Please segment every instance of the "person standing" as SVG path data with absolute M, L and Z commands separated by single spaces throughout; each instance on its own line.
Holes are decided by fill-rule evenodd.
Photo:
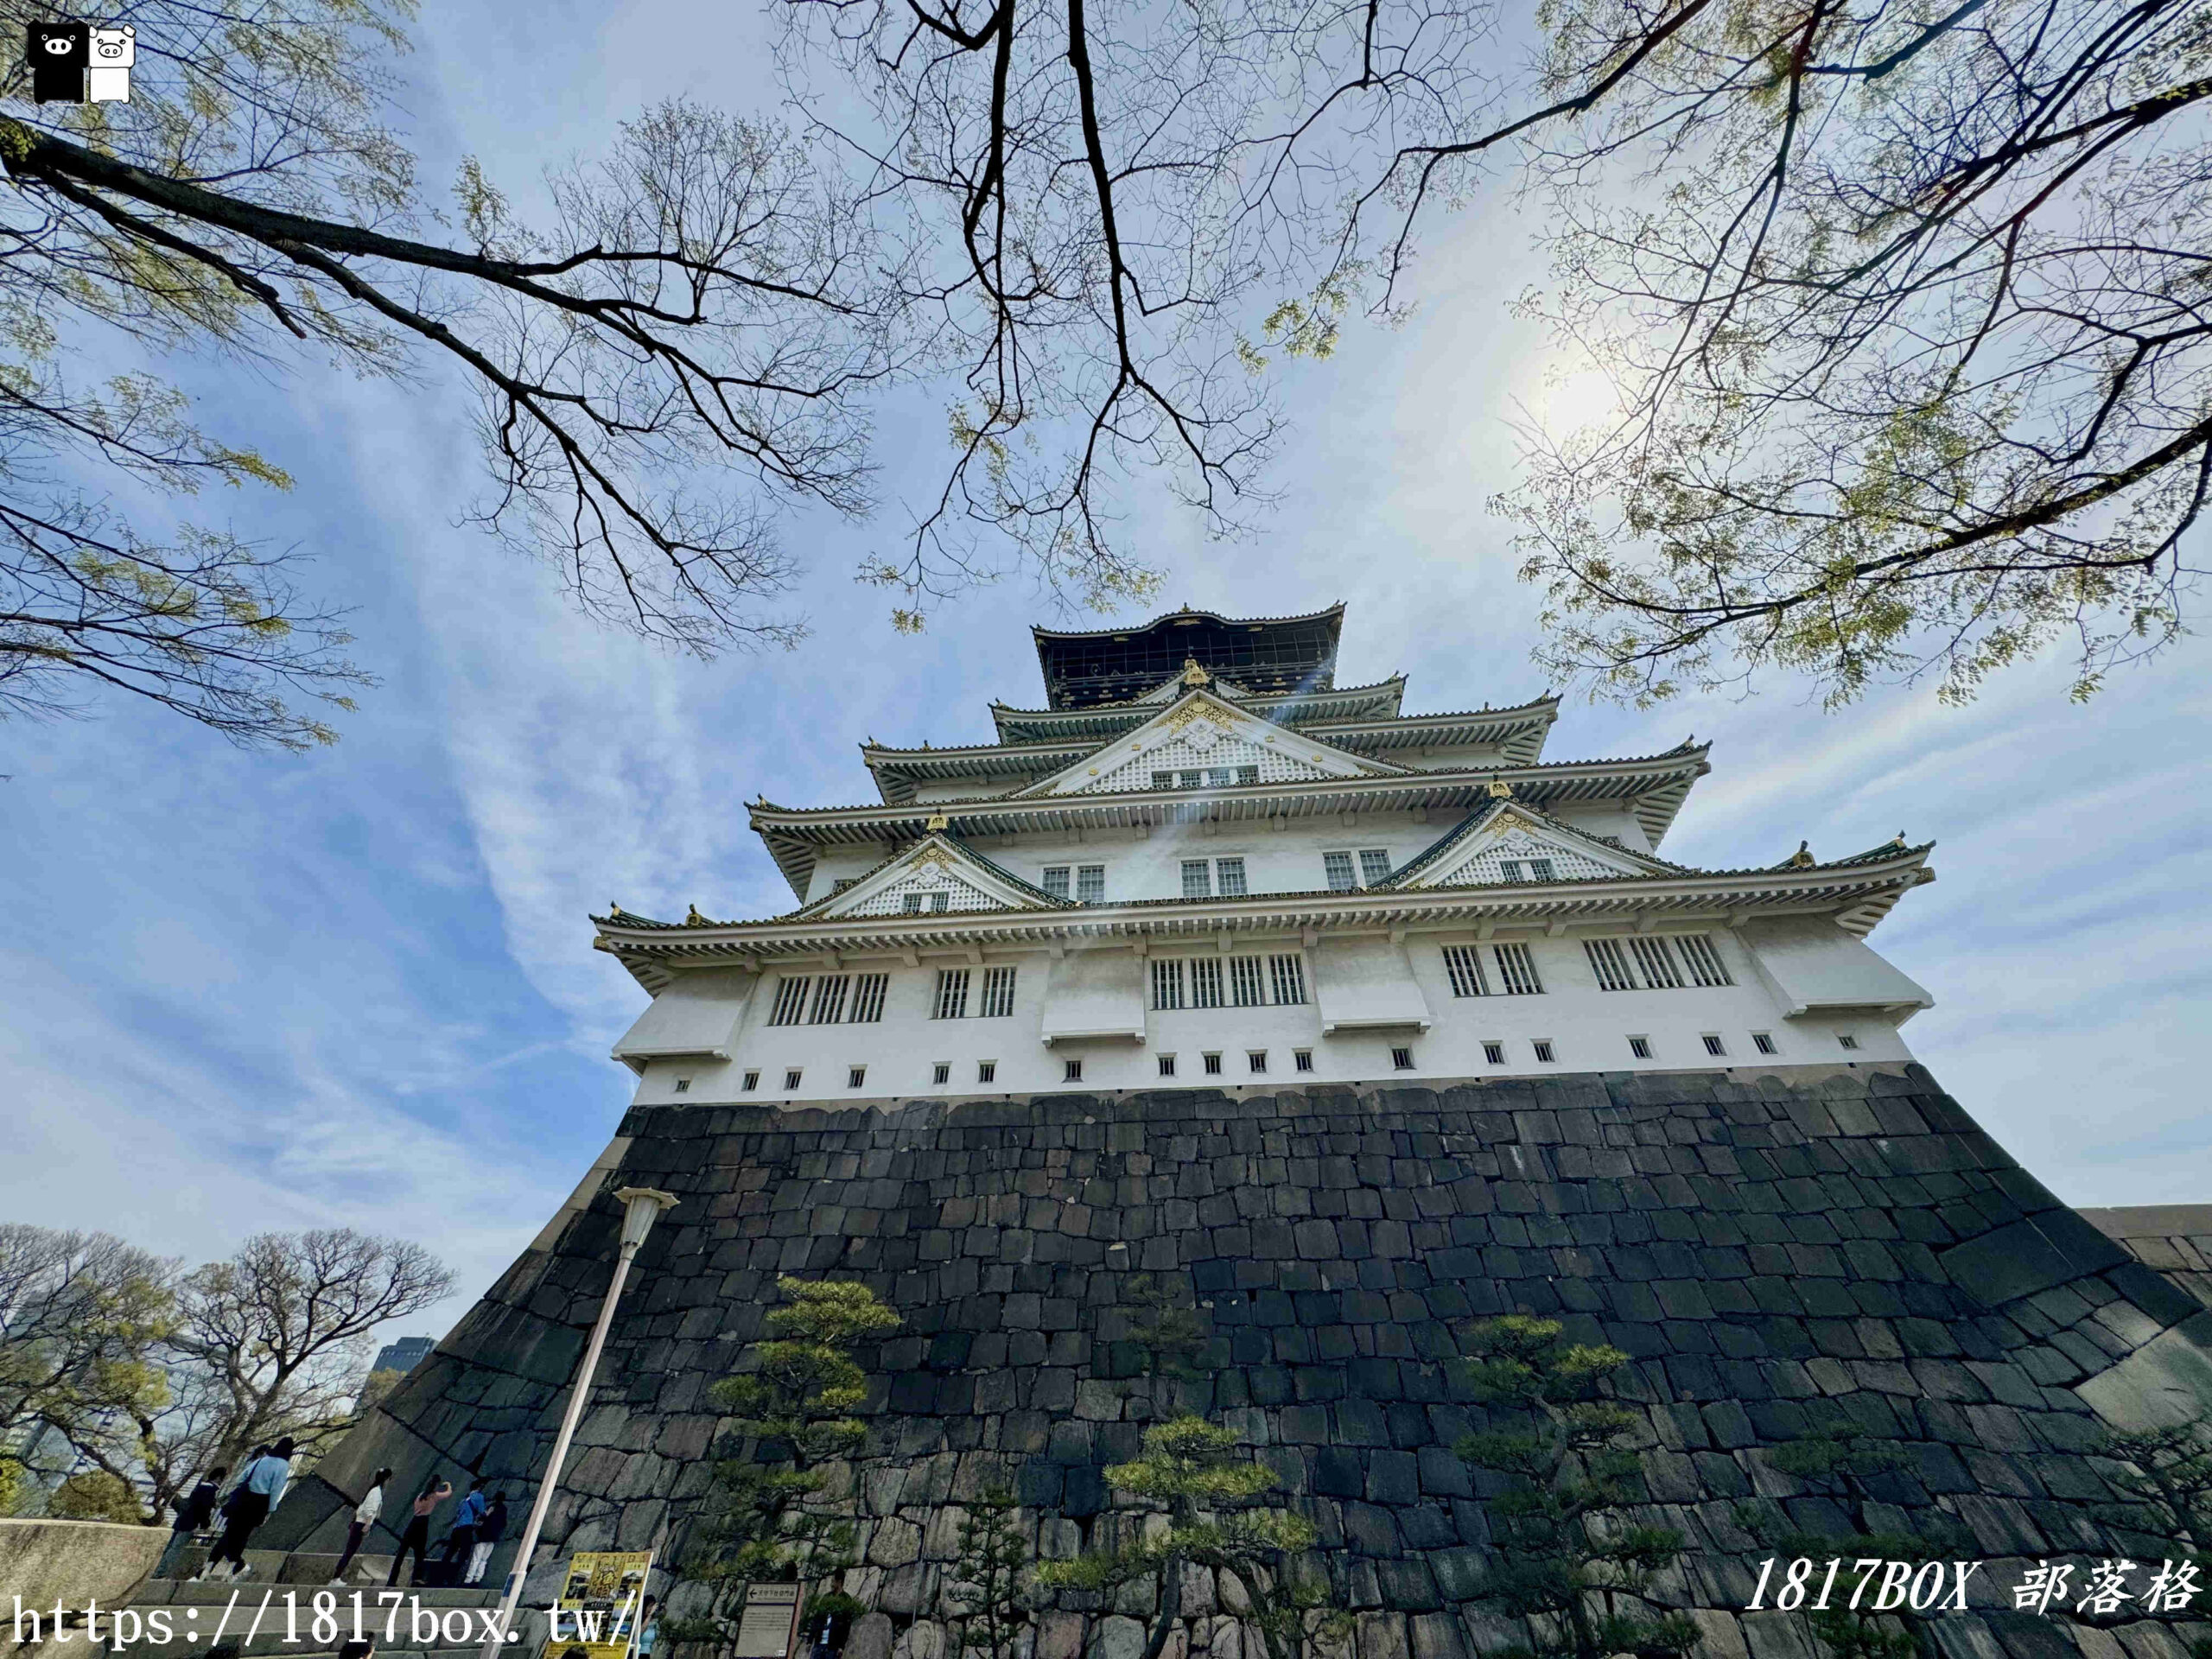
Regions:
M 195 1532 L 206 1527 L 212 1517 L 227 1465 L 216 1465 L 204 1475 L 176 1508 L 170 1540 L 152 1576 L 157 1579 L 168 1578 Z
M 367 1493 L 355 1510 L 350 1522 L 346 1543 L 328 1584 L 332 1586 L 343 1586 L 346 1571 L 370 1530 L 380 1516 L 384 1500 L 384 1487 L 394 1471 L 389 1467 L 383 1467 L 375 1472 Z
M 505 1496 L 495 1492 L 478 1527 L 475 1544 L 465 1572 L 464 1585 L 474 1587 L 480 1583 L 497 1544 L 502 1541 L 508 1517 L 508 1511 Z
M 474 1549 L 480 1522 L 489 1504 L 480 1479 L 472 1478 L 467 1493 L 458 1507 L 443 1548 L 439 1581 L 447 1587 L 457 1585 Z
M 247 1465 L 238 1487 L 232 1495 L 223 1534 L 201 1575 L 205 1576 L 226 1560 L 232 1564 L 229 1577 L 234 1580 L 249 1577 L 251 1570 L 243 1560 L 244 1552 L 251 1537 L 280 1501 L 289 1477 L 295 1443 L 289 1436 L 282 1438 Z
M 411 1514 L 394 1557 L 386 1587 L 396 1587 L 401 1568 L 411 1549 L 416 1565 L 409 1580 L 411 1586 L 419 1582 L 426 1560 L 431 1516 L 439 1503 L 453 1493 L 451 1484 L 433 1473 L 413 1501 Z

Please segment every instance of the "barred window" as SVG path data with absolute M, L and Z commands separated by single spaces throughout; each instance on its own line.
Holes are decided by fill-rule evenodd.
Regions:
M 1391 861 L 1387 849 L 1363 849 L 1359 855 L 1363 886 L 1373 887 L 1387 880 L 1391 873 Z
M 1694 981 L 1700 987 L 1714 988 L 1730 986 L 1733 982 L 1710 938 L 1704 935 L 1678 936 L 1674 942 L 1678 948 Z
M 1211 896 L 1211 868 L 1208 860 L 1198 859 L 1180 861 L 1182 896 L 1186 899 Z
M 1248 1070 L 1254 1074 L 1264 1074 L 1267 1070 L 1267 1051 L 1248 1051 Z
M 902 895 L 902 912 L 906 913 L 918 913 L 923 911 L 925 904 L 925 895 L 919 893 L 910 892 Z
M 1262 1006 L 1265 1001 L 1261 959 L 1256 956 L 1230 957 L 1230 963 L 1233 1005 L 1239 1007 Z
M 1176 773 L 1178 787 L 1181 789 L 1197 789 L 1203 786 L 1204 772 L 1202 769 L 1180 770 Z
M 969 975 L 968 968 L 938 969 L 937 979 L 937 988 L 932 1010 L 932 1017 L 938 1019 L 957 1019 L 966 1016 Z
M 950 1063 L 944 1061 L 933 1063 L 931 1082 L 933 1086 L 939 1086 L 948 1084 L 950 1080 Z
M 1302 1072 L 1311 1072 L 1314 1070 L 1313 1053 L 1311 1050 L 1301 1049 L 1294 1051 L 1294 1069 Z
M 1064 899 L 1070 896 L 1071 866 L 1046 867 L 1042 871 L 1042 889 L 1052 896 Z
M 1151 965 L 1153 1007 L 1155 1010 L 1173 1010 L 1184 1007 L 1184 963 L 1182 960 L 1171 958 L 1154 958 Z
M 1637 983 L 1618 940 L 1611 938 L 1590 938 L 1583 941 L 1586 954 L 1595 974 L 1600 988 L 1606 991 L 1619 991 L 1637 988 Z
M 981 1018 L 1010 1017 L 1014 1009 L 1016 969 L 1013 965 L 988 968 L 984 973 L 982 989 Z
M 785 977 L 780 982 L 768 1022 L 772 1026 L 789 1026 L 799 1023 L 804 1008 L 810 980 L 808 976 Z
M 866 1070 L 864 1065 L 849 1067 L 848 1088 L 857 1089 L 862 1087 L 865 1082 Z
M 1218 1052 L 1208 1052 L 1202 1055 L 1205 1072 L 1208 1075 L 1220 1075 L 1222 1071 L 1222 1055 Z
M 1649 1059 L 1653 1058 L 1653 1052 L 1649 1038 L 1642 1035 L 1630 1035 L 1628 1040 L 1633 1057 L 1641 1059 Z
M 1664 938 L 1633 935 L 1629 941 L 1646 985 L 1652 988 L 1679 988 L 1682 987 L 1682 980 L 1672 951 Z
M 855 1023 L 873 1023 L 881 1020 L 887 984 L 887 972 L 861 974 L 855 978 L 849 1020 Z
M 1553 1042 L 1549 1039 L 1535 1039 L 1533 1044 L 1535 1057 L 1539 1063 L 1547 1064 L 1555 1063 L 1555 1054 Z
M 1491 994 L 1482 967 L 1478 950 L 1473 945 L 1445 946 L 1442 952 L 1453 995 L 1457 997 L 1484 996 Z
M 1223 896 L 1243 896 L 1247 891 L 1244 858 L 1241 857 L 1219 858 L 1216 862 L 1218 893 Z
M 995 1060 L 985 1060 L 978 1063 L 977 1074 L 978 1084 L 990 1084 L 995 1081 Z
M 1757 1052 L 1765 1055 L 1774 1055 L 1778 1052 L 1776 1043 L 1770 1033 L 1753 1033 L 1752 1037 Z
M 1218 957 L 1192 958 L 1188 963 L 1192 1007 L 1197 1008 L 1216 1008 L 1223 1006 L 1221 966 Z
M 1083 1060 L 1079 1058 L 1068 1058 L 1064 1063 L 1064 1082 L 1080 1082 L 1083 1077 Z
M 1703 1033 L 1702 1039 L 1705 1050 L 1710 1057 L 1725 1057 L 1726 1052 L 1724 1039 L 1717 1033 Z
M 1354 889 L 1357 886 L 1351 854 L 1348 852 L 1328 852 L 1324 854 L 1326 886 L 1330 891 L 1347 891 Z
M 1506 995 L 1541 995 L 1543 989 L 1529 948 L 1523 944 L 1509 944 L 1494 946 L 1495 959 Z
M 1402 1071 L 1409 1071 L 1414 1068 L 1414 1051 L 1409 1047 L 1395 1046 L 1391 1049 L 1393 1069 Z
M 949 909 L 950 894 L 948 891 L 935 891 L 929 894 L 931 903 L 929 907 L 934 912 L 944 912 Z
M 1260 780 L 1260 767 L 1255 764 L 1239 765 L 1236 769 L 1236 781 L 1239 785 L 1256 785 Z
M 758 1090 L 760 1074 L 758 1070 L 748 1070 L 744 1072 L 741 1085 L 741 1090 L 749 1092 Z
M 809 1023 L 817 1025 L 837 1023 L 841 1018 L 850 982 L 850 975 L 823 976 L 817 980 Z
M 1276 954 L 1268 958 L 1274 1002 L 1286 1005 L 1303 1004 L 1306 1000 L 1301 957 L 1295 954 Z
M 1230 786 L 1234 779 L 1234 769 L 1230 766 L 1208 768 L 1207 782 L 1209 788 L 1220 788 Z
M 1164 1077 L 1171 1077 L 1176 1076 L 1176 1057 L 1171 1053 L 1164 1053 L 1157 1056 L 1158 1075 Z
M 1105 867 L 1102 864 L 1079 866 L 1077 873 L 1077 897 L 1081 902 L 1092 903 L 1103 901 L 1105 896 Z
M 1173 771 L 1155 770 L 1151 773 L 1152 787 L 1156 790 L 1167 790 L 1175 787 L 1175 775 Z
M 799 1088 L 803 1073 L 801 1070 L 794 1068 L 785 1071 L 783 1087 L 785 1092 L 794 1091 Z
M 1544 858 L 1529 860 L 1529 879 L 1534 881 L 1550 882 L 1556 879 L 1554 860 Z
M 1493 1065 L 1503 1065 L 1506 1062 L 1504 1044 L 1500 1041 L 1485 1041 L 1483 1045 L 1487 1063 Z

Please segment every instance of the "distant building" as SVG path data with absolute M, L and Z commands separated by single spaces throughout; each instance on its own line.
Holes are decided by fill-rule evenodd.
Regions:
M 404 1375 L 410 1371 L 432 1351 L 436 1338 L 428 1336 L 402 1338 L 380 1350 L 370 1370 L 371 1374 L 385 1370 L 395 1370 Z

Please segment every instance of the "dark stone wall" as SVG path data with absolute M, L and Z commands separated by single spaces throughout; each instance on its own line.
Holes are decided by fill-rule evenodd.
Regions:
M 1762 1554 L 1733 1514 L 1754 1493 L 1783 1498 L 1801 1523 L 1842 1534 L 1842 1517 L 1753 1456 L 1753 1449 L 1842 1420 L 1907 1446 L 1911 1467 L 1872 1481 L 1885 1523 L 1948 1520 L 1987 1559 L 1976 1599 L 2007 1606 L 2018 1563 L 2112 1553 L 2097 1508 L 2113 1499 L 2081 1384 L 2101 1376 L 2105 1402 L 2157 1392 L 2178 1351 L 2202 1361 L 2210 1313 L 2052 1198 L 1919 1069 L 1821 1076 L 1586 1075 L 1424 1088 L 1043 1096 L 1014 1102 L 835 1110 L 663 1107 L 631 1112 L 620 1167 L 547 1249 L 527 1252 L 372 1418 L 286 1501 L 263 1541 L 335 1544 L 366 1471 L 391 1462 L 404 1489 L 435 1468 L 520 1482 L 542 1463 L 615 1251 L 619 1185 L 651 1183 L 681 1196 L 644 1249 L 550 1518 L 540 1573 L 568 1548 L 660 1545 L 702 1486 L 716 1423 L 705 1391 L 761 1332 L 778 1274 L 861 1277 L 901 1312 L 906 1327 L 871 1357 L 873 1440 L 851 1483 L 867 1535 L 859 1592 L 881 1611 L 856 1637 L 856 1659 L 938 1659 L 946 1643 L 935 1616 L 958 1501 L 1001 1479 L 1017 1488 L 1049 1554 L 1116 1526 L 1102 1469 L 1135 1453 L 1146 1423 L 1179 1409 L 1206 1411 L 1243 1431 L 1317 1522 L 1341 1587 L 1359 1611 L 1362 1659 L 1459 1659 L 1516 1634 L 1472 1601 L 1491 1535 L 1477 1482 L 1449 1447 L 1481 1419 L 1443 1365 L 1467 1322 L 1515 1310 L 1554 1317 L 1631 1355 L 1618 1392 L 1644 1413 L 1654 1514 L 1688 1533 L 1690 1550 L 1662 1586 L 1669 1603 L 1700 1611 L 1714 1656 L 1811 1654 L 1796 1616 L 1738 1617 Z M 1132 1275 L 1185 1275 L 1208 1329 L 1203 1381 L 1148 1378 L 1130 1332 Z M 1997 1610 L 1946 1622 L 1956 1659 L 2075 1651 L 2063 1625 Z M 1039 1659 L 1125 1649 L 1128 1621 L 1068 1607 L 1044 1624 Z M 2145 1623 L 2084 1638 L 2101 1659 L 2182 1659 L 2172 1633 Z M 1236 1635 L 1202 1582 L 1188 1596 L 1190 1652 L 1236 1659 Z

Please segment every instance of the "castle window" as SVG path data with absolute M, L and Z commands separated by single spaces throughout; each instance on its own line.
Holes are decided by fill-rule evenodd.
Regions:
M 1503 1041 L 1485 1041 L 1483 1045 L 1487 1063 L 1495 1065 L 1503 1065 L 1506 1062 L 1505 1049 Z
M 977 1072 L 977 1083 L 982 1084 L 990 1084 L 995 1081 L 995 1060 L 986 1060 L 978 1063 Z
M 799 1087 L 803 1072 L 798 1069 L 789 1069 L 785 1071 L 783 1088 L 785 1092 L 796 1091 Z
M 1177 1010 L 1184 1006 L 1184 961 L 1174 958 L 1154 958 L 1151 965 L 1153 1007 L 1155 1010 Z
M 810 981 L 808 976 L 785 977 L 779 983 L 775 1001 L 767 1023 L 772 1026 L 786 1026 L 798 1024 L 805 1006 Z
M 1191 958 L 1188 963 L 1191 998 L 1191 1006 L 1196 1008 L 1217 1008 L 1223 1006 L 1221 966 L 1218 957 Z
M 1640 1059 L 1649 1059 L 1654 1057 L 1649 1037 L 1632 1034 L 1628 1039 L 1632 1056 Z
M 1524 943 L 1494 945 L 1494 956 L 1506 994 L 1511 995 L 1538 995 L 1543 990 L 1529 948 Z
M 1705 1051 L 1710 1057 L 1725 1057 L 1726 1051 L 1722 1039 L 1718 1033 L 1703 1033 L 1702 1038 Z
M 1158 1068 L 1158 1075 L 1164 1077 L 1173 1077 L 1176 1074 L 1176 1057 L 1172 1053 L 1163 1053 L 1157 1056 Z
M 1211 866 L 1206 859 L 1180 861 L 1182 897 L 1188 899 L 1211 896 Z
M 987 968 L 982 979 L 981 1018 L 1000 1018 L 1010 1016 L 1014 1010 L 1016 974 L 1017 970 L 1013 965 Z
M 1239 1007 L 1262 1006 L 1264 1000 L 1261 960 L 1257 956 L 1239 956 L 1230 958 L 1232 998 L 1233 1005 Z
M 950 1062 L 939 1061 L 933 1064 L 931 1082 L 933 1086 L 941 1086 L 950 1084 Z
M 1300 1049 L 1294 1051 L 1294 1070 L 1302 1072 L 1310 1072 L 1313 1071 L 1313 1057 L 1311 1050 Z
M 850 975 L 823 976 L 817 980 L 809 1023 L 817 1025 L 839 1022 L 850 982 Z
M 1247 891 L 1244 858 L 1240 856 L 1220 858 L 1216 862 L 1217 892 L 1222 896 L 1243 896 Z
M 1370 887 L 1376 886 L 1388 880 L 1391 873 L 1391 861 L 1387 849 L 1363 849 L 1359 855 L 1363 885 Z
M 1301 957 L 1294 953 L 1272 955 L 1268 960 L 1274 1002 L 1282 1005 L 1305 1004 L 1306 998 Z
M 1652 988 L 1681 988 L 1683 982 L 1672 950 L 1665 938 L 1635 936 L 1629 942 L 1646 984 Z
M 1775 1055 L 1778 1051 L 1775 1041 L 1770 1033 L 1762 1032 L 1751 1033 L 1756 1051 L 1764 1055 Z
M 687 1077 L 675 1079 L 674 1092 L 679 1094 L 689 1093 L 692 1080 Z
M 1239 785 L 1256 785 L 1260 780 L 1260 769 L 1256 764 L 1239 765 L 1236 769 L 1236 781 Z
M 1070 896 L 1071 866 L 1046 867 L 1043 869 L 1041 885 L 1044 891 L 1052 897 L 1065 899 Z
M 1351 854 L 1348 852 L 1325 852 L 1325 871 L 1327 888 L 1332 891 L 1347 891 L 1355 889 L 1357 885 Z
M 925 895 L 919 893 L 911 892 L 902 895 L 902 912 L 910 914 L 919 913 L 924 910 Z
M 1551 1039 L 1535 1039 L 1533 1043 L 1535 1057 L 1539 1063 L 1548 1064 L 1556 1063 L 1554 1045 Z
M 1854 1033 L 1839 1033 L 1839 1040 L 1841 1047 L 1847 1050 L 1857 1050 L 1859 1046 L 1859 1039 Z
M 1618 940 L 1609 938 L 1590 938 L 1583 941 L 1586 954 L 1596 976 L 1600 989 L 1605 991 L 1623 991 L 1637 988 L 1637 983 Z
M 1733 982 L 1710 938 L 1703 935 L 1678 936 L 1675 940 L 1695 983 L 1700 987 L 1715 988 L 1732 985 Z
M 758 1088 L 760 1074 L 758 1070 L 749 1070 L 744 1072 L 741 1084 L 741 1090 L 747 1092 L 754 1091 Z
M 855 979 L 849 1019 L 852 1023 L 874 1023 L 881 1020 L 888 976 L 887 972 L 860 974 Z
M 849 1067 L 848 1087 L 851 1089 L 857 1089 L 863 1086 L 866 1074 L 866 1067 L 861 1065 Z
M 931 1017 L 938 1019 L 957 1019 L 966 1017 L 969 974 L 968 968 L 938 969 Z
M 1223 1056 L 1218 1052 L 1208 1052 L 1202 1056 L 1204 1071 L 1206 1075 L 1212 1076 L 1221 1075 L 1223 1068 L 1222 1064 Z
M 1472 946 L 1444 946 L 1442 953 L 1454 997 L 1486 996 L 1490 992 L 1483 970 L 1478 950 Z
M 950 895 L 948 891 L 934 891 L 929 894 L 930 908 L 934 912 L 942 912 L 949 910 Z
M 1231 785 L 1235 779 L 1234 768 L 1225 766 L 1209 768 L 1207 773 L 1207 783 L 1209 788 L 1224 788 Z
M 1204 786 L 1204 772 L 1202 769 L 1180 770 L 1177 773 L 1177 787 L 1180 789 L 1198 789 Z
M 1080 1058 L 1066 1059 L 1064 1063 L 1064 1082 L 1080 1082 L 1083 1077 L 1083 1061 Z
M 1095 903 L 1103 901 L 1105 895 L 1105 868 L 1102 863 L 1080 866 L 1077 870 L 1077 897 L 1083 903 Z
M 1173 771 L 1154 770 L 1151 774 L 1153 788 L 1156 790 L 1166 790 L 1174 788 L 1174 774 Z
M 1267 1051 L 1249 1051 L 1248 1055 L 1248 1067 L 1250 1073 L 1256 1074 L 1264 1074 L 1267 1070 Z
M 1395 1046 L 1391 1051 L 1393 1068 L 1401 1071 L 1409 1071 L 1414 1069 L 1414 1053 L 1410 1047 Z

